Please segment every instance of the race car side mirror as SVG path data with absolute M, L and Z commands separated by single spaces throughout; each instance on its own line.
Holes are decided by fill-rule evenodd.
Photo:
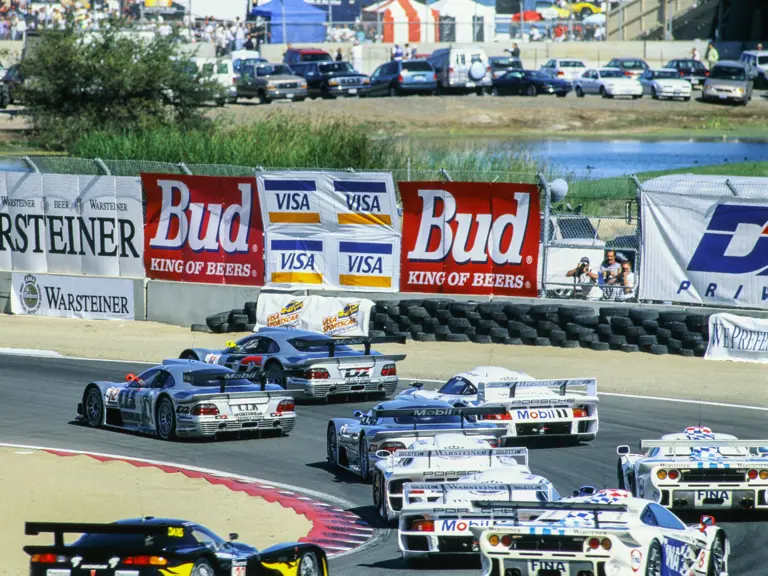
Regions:
M 229 542 L 237 540 L 239 538 L 239 534 L 234 532 L 229 534 Z
M 138 379 L 137 375 L 133 373 L 128 373 L 125 378 L 126 382 L 130 382 L 134 381 Z
M 363 417 L 364 413 L 363 412 L 359 410 L 355 410 L 353 413 L 354 418 L 355 418 L 359 419 Z
M 412 384 L 411 382 L 411 387 L 421 390 L 423 388 L 424 384 L 423 382 L 413 382 Z
M 702 515 L 700 519 L 700 532 L 704 532 L 708 526 L 714 526 L 716 522 L 714 517 L 710 515 Z
M 621 445 L 617 447 L 616 451 L 618 455 L 626 455 L 630 454 L 630 447 L 627 445 Z

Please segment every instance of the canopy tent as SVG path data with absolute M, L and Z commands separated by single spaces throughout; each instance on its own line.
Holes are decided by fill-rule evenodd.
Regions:
M 365 20 L 377 20 L 384 43 L 395 43 L 399 44 L 435 42 L 439 41 L 438 22 L 439 14 L 425 5 L 416 4 L 408 0 L 383 0 L 363 9 Z
M 269 20 L 271 37 L 270 42 L 274 44 L 324 42 L 326 38 L 326 32 L 327 12 L 300 0 L 272 0 L 259 6 L 252 6 L 251 17 L 261 17 Z
M 472 0 L 440 0 L 429 5 L 430 9 L 437 11 L 441 20 L 449 17 L 455 19 L 455 38 L 443 40 L 459 43 L 493 42 L 495 33 L 495 23 L 496 11 L 495 7 Z
M 538 12 L 533 10 L 527 10 L 522 13 L 522 16 L 525 22 L 533 22 L 540 21 L 544 20 L 543 16 Z M 519 22 L 521 18 L 521 14 L 519 11 L 512 16 L 512 21 Z

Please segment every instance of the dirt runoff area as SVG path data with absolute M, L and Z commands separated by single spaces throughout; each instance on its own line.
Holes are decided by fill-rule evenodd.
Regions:
M 3 536 L 0 540 L 0 575 L 14 576 L 28 573 L 29 559 L 22 549 L 23 545 L 52 544 L 53 534 L 30 537 L 24 535 L 24 521 L 111 522 L 119 519 L 144 516 L 169 517 L 200 522 L 225 538 L 230 532 L 238 532 L 242 541 L 261 548 L 286 541 L 295 541 L 309 533 L 312 525 L 305 517 L 277 503 L 270 503 L 261 498 L 177 473 L 168 473 L 154 467 L 137 467 L 122 461 L 100 461 L 85 455 L 63 457 L 42 451 L 0 446 L 0 485 L 6 498 L 0 498 L 0 517 L 3 527 Z M 79 536 L 73 535 L 68 542 Z
M 715 361 L 675 356 L 653 356 L 645 353 L 599 352 L 586 349 L 446 343 L 426 343 L 409 341 L 406 345 L 380 345 L 375 348 L 384 353 L 407 353 L 407 358 L 397 366 L 400 377 L 416 379 L 442 379 L 477 366 L 496 365 L 526 372 L 537 378 L 596 377 L 599 391 L 764 406 L 768 406 L 768 389 L 765 365 Z M 17 348 L 54 350 L 69 356 L 154 362 L 177 357 L 182 350 L 191 347 L 223 348 L 228 340 L 237 340 L 245 334 L 228 334 L 220 335 L 192 332 L 188 329 L 150 322 L 126 322 L 88 321 L 27 316 L 3 316 L 0 322 L 0 346 Z

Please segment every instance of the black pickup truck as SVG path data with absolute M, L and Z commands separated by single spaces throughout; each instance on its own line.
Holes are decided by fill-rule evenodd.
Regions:
M 370 80 L 367 75 L 356 72 L 350 63 L 339 61 L 337 62 L 302 62 L 293 64 L 292 68 L 295 73 L 303 77 L 307 83 L 308 97 L 313 98 L 335 98 L 341 96 L 366 96 L 370 88 Z

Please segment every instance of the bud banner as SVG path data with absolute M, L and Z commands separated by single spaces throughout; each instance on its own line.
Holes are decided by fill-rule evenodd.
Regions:
M 540 236 L 540 215 L 538 189 L 535 185 L 494 183 L 401 182 L 399 186 L 404 209 L 401 260 L 401 292 L 496 295 L 536 297 L 538 260 Z
M 152 279 L 224 284 L 264 285 L 263 227 L 255 178 L 141 174 L 147 202 L 145 224 L 145 265 L 147 277 Z

